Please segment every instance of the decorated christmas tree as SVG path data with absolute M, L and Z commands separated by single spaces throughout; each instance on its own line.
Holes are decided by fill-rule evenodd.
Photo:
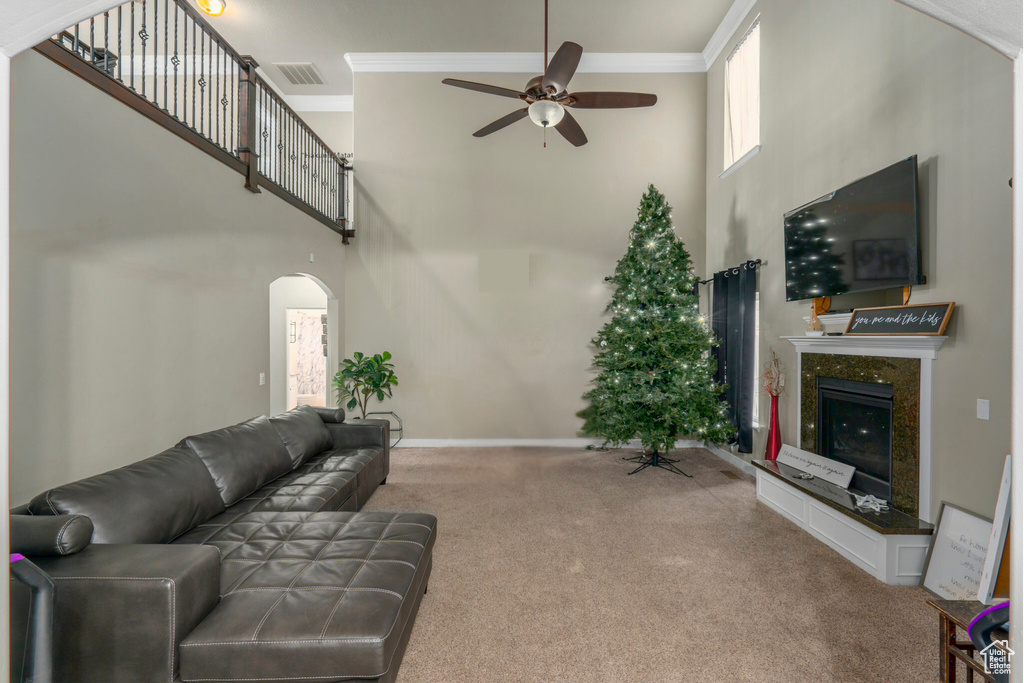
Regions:
M 636 471 L 651 465 L 678 471 L 664 455 L 673 448 L 678 435 L 689 435 L 714 443 L 726 442 L 736 430 L 725 418 L 726 405 L 719 399 L 723 388 L 713 380 L 715 364 L 708 351 L 717 343 L 700 313 L 694 289 L 697 281 L 688 252 L 672 230 L 671 209 L 663 195 L 651 184 L 641 202 L 627 252 L 618 263 L 614 275 L 607 279 L 617 288 L 605 312 L 612 316 L 592 341 L 598 350 L 593 364 L 600 370 L 585 398 L 591 404 L 579 414 L 585 421 L 581 434 L 603 438 L 606 444 L 619 446 L 638 438 L 646 451 Z

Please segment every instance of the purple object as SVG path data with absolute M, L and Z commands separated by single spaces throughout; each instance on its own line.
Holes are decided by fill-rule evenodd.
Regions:
M 10 555 L 10 562 L 13 563 L 22 560 L 26 559 L 24 555 L 16 553 L 14 553 Z
M 971 622 L 968 628 L 968 632 L 969 636 L 973 634 L 970 633 L 978 622 L 991 613 L 1004 608 L 1009 608 L 1010 602 L 1006 601 L 992 606 L 977 615 Z

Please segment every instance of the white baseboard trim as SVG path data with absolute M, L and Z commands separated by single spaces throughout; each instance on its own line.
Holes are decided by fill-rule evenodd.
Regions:
M 525 438 L 498 438 L 496 439 L 403 439 L 397 448 L 460 448 L 471 447 L 475 448 L 490 447 L 549 447 L 572 448 L 600 447 L 602 443 L 601 439 L 573 438 L 539 439 Z M 681 440 L 676 442 L 675 448 L 704 448 L 703 442 L 692 440 Z M 640 449 L 641 445 L 639 441 L 633 441 L 623 447 Z
M 756 476 L 756 471 L 752 464 L 733 454 L 717 446 L 711 445 L 705 445 L 706 449 L 731 465 L 752 476 Z

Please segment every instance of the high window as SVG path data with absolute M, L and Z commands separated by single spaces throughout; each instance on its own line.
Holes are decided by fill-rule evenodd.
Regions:
M 755 22 L 727 59 L 725 69 L 725 122 L 724 167 L 727 172 L 739 162 L 744 161 L 760 149 L 760 41 L 759 20 Z

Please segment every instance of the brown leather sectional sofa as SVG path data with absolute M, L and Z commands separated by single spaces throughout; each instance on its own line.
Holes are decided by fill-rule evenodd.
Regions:
M 430 574 L 437 519 L 427 514 L 358 512 L 389 471 L 389 423 L 373 420 L 345 422 L 344 411 L 303 407 L 269 419 L 265 417 L 189 438 L 155 457 L 42 493 L 12 516 L 12 552 L 22 552 L 51 578 L 54 588 L 54 681 L 139 682 L 148 681 L 394 681 Z

